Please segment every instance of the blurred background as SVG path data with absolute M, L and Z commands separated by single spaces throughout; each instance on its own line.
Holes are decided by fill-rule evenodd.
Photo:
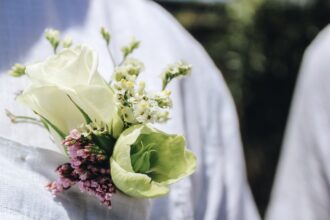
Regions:
M 265 209 L 268 203 L 274 176 L 281 147 L 282 140 L 295 83 L 304 51 L 317 34 L 330 22 L 330 0 L 206 0 L 156 0 L 160 4 L 176 17 L 181 24 L 204 46 L 216 64 L 222 72 L 234 98 L 239 116 L 249 182 L 260 213 L 264 215 Z

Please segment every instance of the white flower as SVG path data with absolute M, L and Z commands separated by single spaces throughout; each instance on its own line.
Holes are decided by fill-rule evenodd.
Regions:
M 119 81 L 123 80 L 123 79 L 128 81 L 135 82 L 135 81 L 142 70 L 143 68 L 143 64 L 139 61 L 135 59 L 133 59 L 129 58 L 131 59 L 126 59 L 123 64 L 115 68 L 114 75 L 114 77 L 113 77 L 115 81 Z
M 145 88 L 146 86 L 144 81 L 142 81 L 137 84 L 136 80 L 140 72 L 143 68 L 143 64 L 139 61 L 135 59 L 126 59 L 123 64 L 116 68 L 114 74 L 114 80 L 112 84 L 117 98 L 117 102 L 121 107 L 120 113 L 122 118 L 128 125 L 132 125 L 140 123 L 151 123 L 158 122 L 163 123 L 169 119 L 169 114 L 166 110 L 172 107 L 172 101 L 170 97 L 171 93 L 169 90 L 163 90 L 159 92 L 147 92 Z M 187 74 L 187 70 L 188 66 L 181 63 L 179 63 L 169 70 L 169 74 Z M 175 76 L 172 75 L 167 78 L 168 82 Z
M 168 67 L 164 72 L 162 75 L 162 89 L 164 90 L 169 83 L 175 78 L 176 78 L 189 75 L 191 72 L 191 65 L 185 63 L 181 61 L 169 66 Z
M 127 45 L 128 46 L 122 47 L 122 51 L 124 58 L 124 59 L 129 55 L 132 53 L 133 53 L 133 51 L 139 47 L 140 43 L 141 42 L 137 41 L 134 37 L 132 40 L 131 38 L 131 42 Z
M 46 29 L 45 32 L 45 37 L 49 40 L 54 40 L 58 41 L 60 36 L 60 32 L 58 30 L 54 29 Z
M 160 123 L 163 123 L 169 120 L 169 113 L 168 111 L 164 111 L 162 112 L 158 112 L 156 120 Z
M 95 52 L 86 46 L 78 46 L 71 49 L 65 49 L 59 53 L 47 59 L 43 62 L 27 66 L 26 73 L 33 83 L 18 97 L 18 101 L 30 108 L 57 128 L 64 134 L 68 134 L 70 130 L 79 126 L 85 122 L 85 118 L 77 106 L 83 110 L 88 115 L 92 121 L 101 122 L 109 126 L 110 131 L 112 131 L 114 136 L 118 136 L 122 129 L 122 124 L 121 120 L 117 114 L 117 110 L 115 102 L 115 97 L 112 91 L 97 71 L 97 57 Z
M 150 106 L 148 102 L 144 100 L 139 101 L 137 104 L 134 105 L 134 109 L 137 115 L 143 115 L 150 111 Z
M 124 61 L 123 66 L 125 66 L 129 69 L 129 73 L 127 74 L 134 75 L 138 76 L 140 72 L 144 69 L 144 66 L 142 62 L 137 59 L 132 58 L 128 58 Z
M 171 91 L 167 90 L 163 90 L 163 91 L 155 93 L 152 94 L 152 99 L 157 102 L 157 105 L 161 108 L 171 108 L 172 106 L 172 101 L 170 97 L 171 93 Z
M 120 111 L 120 112 L 123 117 L 126 123 L 127 122 L 133 124 L 137 123 L 137 121 L 134 115 L 133 110 L 129 107 L 123 106 Z
M 59 53 L 46 59 L 45 61 L 27 66 L 26 69 L 27 74 L 33 83 L 44 84 L 52 84 L 61 87 L 66 88 L 70 88 L 74 86 L 81 85 L 104 85 L 106 84 L 102 78 L 97 71 L 98 61 L 96 53 L 88 47 L 83 45 L 80 45 L 73 48 L 64 49 Z
M 126 80 L 122 80 L 120 81 L 121 87 L 122 89 L 128 91 L 129 91 L 133 90 L 135 85 L 134 86 L 134 82 Z
M 17 63 L 13 66 L 12 66 L 11 70 L 7 73 L 10 75 L 14 77 L 20 77 L 24 75 L 25 73 L 26 67 L 24 65 Z
M 72 38 L 70 37 L 65 37 L 63 41 L 63 43 L 62 43 L 64 48 L 68 48 L 72 46 Z
M 101 27 L 101 28 L 100 32 L 104 40 L 106 41 L 107 45 L 109 45 L 110 41 L 110 34 L 108 30 L 104 27 Z
M 142 95 L 140 96 L 144 95 L 145 91 L 145 83 L 146 82 L 142 81 L 140 83 L 139 81 L 138 95 Z
M 49 42 L 52 46 L 54 50 L 55 53 L 56 51 L 56 50 L 59 44 L 60 40 L 60 32 L 58 30 L 54 29 L 46 29 L 45 32 L 45 37 Z

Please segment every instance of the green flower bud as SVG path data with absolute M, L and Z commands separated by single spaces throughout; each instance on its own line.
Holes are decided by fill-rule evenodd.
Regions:
M 135 125 L 125 130 L 120 136 L 116 143 L 110 162 L 111 173 L 113 181 L 118 189 L 131 196 L 136 197 L 148 198 L 157 197 L 167 194 L 170 191 L 168 185 L 178 181 L 184 177 L 192 174 L 196 168 L 196 158 L 194 154 L 186 149 L 184 137 L 179 135 L 170 135 L 153 128 L 146 125 Z
M 140 43 L 140 42 L 133 38 L 130 43 L 126 46 L 125 45 L 122 49 L 122 51 L 124 58 L 124 59 L 129 55 L 132 53 L 133 53 L 133 51 L 139 47 Z
M 54 29 L 46 29 L 45 32 L 45 37 L 49 42 L 53 48 L 54 52 L 55 54 L 56 52 L 56 50 L 59 45 L 60 41 L 60 32 L 58 30 Z
M 14 65 L 13 65 L 11 69 L 8 73 L 10 75 L 14 77 L 20 77 L 24 75 L 25 73 L 26 67 L 23 65 L 18 63 Z
M 101 28 L 100 32 L 103 38 L 106 42 L 107 45 L 109 45 L 110 41 L 110 34 L 108 30 L 106 28 L 102 27 Z
M 191 73 L 191 65 L 185 63 L 181 61 L 173 65 L 171 65 L 166 69 L 162 75 L 162 90 L 164 90 L 169 83 L 175 78 L 188 75 Z
M 73 42 L 71 37 L 65 37 L 65 39 L 64 39 L 62 44 L 64 48 L 68 48 L 71 47 Z

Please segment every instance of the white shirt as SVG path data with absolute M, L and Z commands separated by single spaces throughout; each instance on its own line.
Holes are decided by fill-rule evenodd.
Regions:
M 299 77 L 294 96 L 284 142 L 278 168 L 272 196 L 267 215 L 267 220 L 289 219 L 296 220 L 326 220 L 330 219 L 330 125 L 330 64 L 329 60 L 330 54 L 330 25 L 322 31 L 308 48 L 305 53 L 301 67 Z
M 154 90 L 160 88 L 161 84 L 159 76 L 167 65 L 181 59 L 193 65 L 192 76 L 173 83 L 169 87 L 172 91 L 174 109 L 171 113 L 171 120 L 165 125 L 160 126 L 165 132 L 185 134 L 188 146 L 198 156 L 198 169 L 194 175 L 173 185 L 169 195 L 159 199 L 152 200 L 149 208 L 147 199 L 137 202 L 120 195 L 113 200 L 114 208 L 110 211 L 101 208 L 96 210 L 87 207 L 91 202 L 88 196 L 76 193 L 73 198 L 69 192 L 60 198 L 71 202 L 69 208 L 48 196 L 39 185 L 55 178 L 52 173 L 58 163 L 54 162 L 47 165 L 48 161 L 38 159 L 41 149 L 48 149 L 47 153 L 48 157 L 61 158 L 56 152 L 56 148 L 49 140 L 47 132 L 31 125 L 12 125 L 4 115 L 0 115 L 0 135 L 8 139 L 15 140 L 26 145 L 39 147 L 26 151 L 35 159 L 17 163 L 17 158 L 24 147 L 4 141 L 0 147 L 8 149 L 8 145 L 17 145 L 17 152 L 5 154 L 9 159 L 6 169 L 13 163 L 18 171 L 23 173 L 27 172 L 39 177 L 30 182 L 26 180 L 28 173 L 20 178 L 11 178 L 7 181 L 22 181 L 35 189 L 35 194 L 42 193 L 43 197 L 34 196 L 29 199 L 25 197 L 26 187 L 17 191 L 23 195 L 8 208 L 26 216 L 32 211 L 41 219 L 49 214 L 46 210 L 62 213 L 61 219 L 79 219 L 83 216 L 90 218 L 116 216 L 120 219 L 147 219 L 150 211 L 150 219 L 190 219 L 253 220 L 259 218 L 247 183 L 237 118 L 233 101 L 220 73 L 203 48 L 178 24 L 176 20 L 154 2 L 137 0 L 87 1 L 76 0 L 66 1 L 45 1 L 17 2 L 6 0 L 0 2 L 0 72 L 4 73 L 14 62 L 30 63 L 44 58 L 51 53 L 51 48 L 43 38 L 44 28 L 51 27 L 59 29 L 65 35 L 70 35 L 76 43 L 84 42 L 96 50 L 99 55 L 99 70 L 104 77 L 109 78 L 112 68 L 104 44 L 99 32 L 101 25 L 110 29 L 112 37 L 111 48 L 118 63 L 121 57 L 120 47 L 128 43 L 132 35 L 141 41 L 141 48 L 133 55 L 145 63 L 145 71 L 141 76 L 146 82 L 148 87 Z M 27 86 L 27 79 L 13 79 L 1 73 L 0 78 L 0 90 L 1 94 L 0 109 L 8 108 L 17 114 L 29 114 L 27 110 L 14 102 L 14 92 Z M 16 200 L 15 195 L 0 198 L 0 210 L 4 209 L 2 205 L 9 200 Z M 41 160 L 40 166 L 28 166 L 35 160 Z M 28 200 L 35 203 L 34 207 L 27 206 Z M 1 195 L 8 189 L 0 188 Z M 6 175 L 14 175 L 10 172 Z

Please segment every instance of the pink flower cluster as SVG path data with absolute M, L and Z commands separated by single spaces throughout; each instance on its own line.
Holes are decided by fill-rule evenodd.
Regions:
M 101 203 L 110 208 L 111 208 L 111 199 L 112 195 L 115 191 L 115 187 L 112 181 L 110 174 L 109 156 L 107 155 L 105 151 L 96 145 L 89 139 L 81 134 L 78 130 L 74 129 L 70 133 L 62 143 L 66 147 L 68 155 L 70 159 L 70 163 L 66 163 L 59 166 L 56 170 L 58 177 L 56 181 L 48 184 L 47 188 L 55 195 L 68 189 L 73 185 L 77 184 L 82 192 L 86 192 L 91 195 L 95 196 Z

